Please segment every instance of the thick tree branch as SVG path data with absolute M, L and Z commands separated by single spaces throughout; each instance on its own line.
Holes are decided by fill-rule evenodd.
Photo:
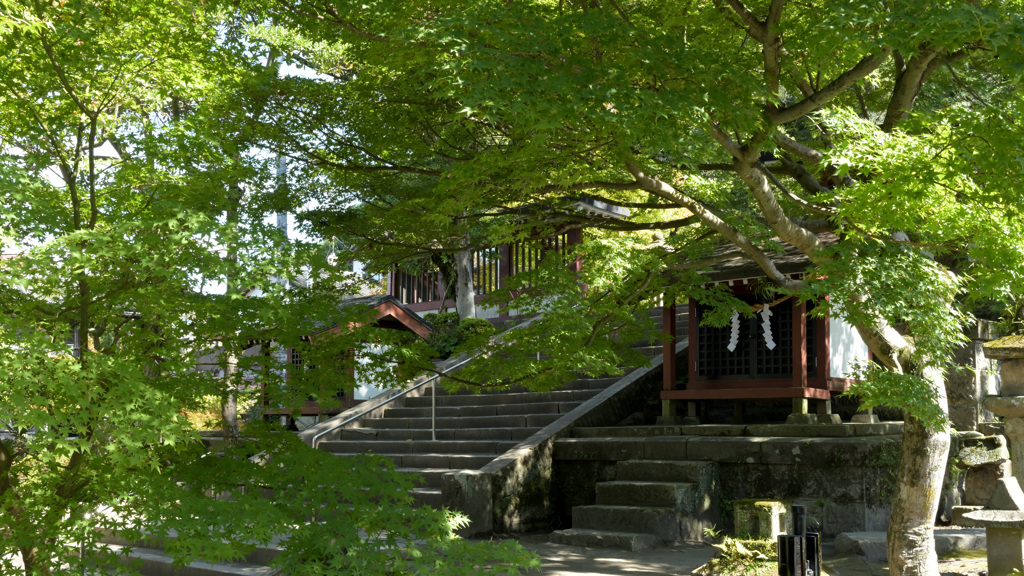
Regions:
M 809 256 L 821 245 L 816 235 L 798 225 L 788 217 L 772 192 L 767 176 L 761 171 L 757 164 L 749 164 L 737 162 L 737 173 L 747 186 L 760 208 L 770 228 L 784 241 L 792 245 L 805 254 Z
M 758 167 L 776 189 L 780 191 L 788 198 L 799 206 L 809 211 L 828 217 L 835 217 L 835 213 L 821 206 L 816 205 L 805 200 L 797 196 L 791 191 L 762 163 L 758 163 Z
M 804 286 L 802 281 L 793 280 L 779 271 L 772 260 L 759 248 L 752 243 L 748 238 L 719 217 L 704 205 L 678 191 L 667 183 L 647 175 L 634 162 L 628 162 L 627 167 L 644 189 L 690 210 L 706 224 L 728 240 L 735 244 L 746 256 L 757 264 L 770 280 L 778 285 L 792 289 L 798 289 Z
M 765 35 L 765 27 L 763 23 L 738 0 L 725 0 L 725 2 L 742 20 L 746 26 L 747 34 L 752 38 L 760 43 L 764 43 Z
M 777 126 L 797 119 L 816 110 L 858 81 L 862 79 L 878 68 L 885 60 L 889 53 L 888 48 L 877 54 L 872 54 L 864 57 L 854 66 L 846 71 L 820 90 L 791 106 L 768 113 L 769 120 Z
M 934 60 L 939 56 L 941 49 L 923 49 L 915 55 L 898 71 L 892 92 L 881 128 L 884 132 L 891 132 L 897 124 L 908 116 L 924 82 L 928 76 L 937 66 L 931 66 Z

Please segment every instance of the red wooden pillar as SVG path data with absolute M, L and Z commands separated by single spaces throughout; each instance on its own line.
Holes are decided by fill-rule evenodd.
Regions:
M 793 357 L 792 361 L 793 369 L 793 387 L 807 388 L 807 366 L 806 327 L 806 302 L 795 303 L 792 307 L 793 337 Z

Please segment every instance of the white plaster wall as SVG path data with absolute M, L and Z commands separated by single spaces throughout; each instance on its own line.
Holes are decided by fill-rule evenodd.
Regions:
M 354 400 L 366 400 L 372 398 L 386 390 L 380 387 L 373 377 L 373 371 L 369 364 L 373 359 L 362 352 L 366 351 L 372 354 L 378 354 L 386 350 L 388 347 L 374 344 L 364 344 L 357 353 L 357 365 L 355 369 L 355 379 Z
M 831 349 L 830 368 L 830 378 L 852 378 L 853 364 L 858 361 L 865 364 L 869 358 L 869 349 L 854 327 L 838 314 L 834 314 L 829 320 L 830 324 L 830 345 Z

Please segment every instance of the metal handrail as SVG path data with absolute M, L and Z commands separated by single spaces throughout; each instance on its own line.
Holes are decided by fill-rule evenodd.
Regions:
M 320 438 L 370 413 L 413 391 L 421 388 L 430 382 L 432 386 L 431 391 L 432 398 L 431 407 L 431 430 L 432 440 L 436 440 L 436 382 L 446 374 L 437 374 L 430 378 L 396 394 L 384 401 L 360 412 L 314 435 L 310 442 L 312 448 L 316 449 Z M 480 351 L 447 369 L 447 374 L 461 367 L 481 354 Z

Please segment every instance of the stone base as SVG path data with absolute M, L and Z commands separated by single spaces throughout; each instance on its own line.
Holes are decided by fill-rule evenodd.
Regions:
M 955 526 L 964 526 L 964 515 L 968 513 L 983 509 L 983 506 L 971 505 L 952 506 L 952 513 L 951 524 Z
M 734 530 L 736 535 L 740 537 L 748 537 L 752 539 L 776 539 L 779 535 L 792 532 L 792 521 L 788 503 L 776 500 L 767 500 L 749 499 L 734 502 Z
M 794 413 L 787 416 L 786 425 L 828 424 L 842 424 L 841 417 L 837 414 L 804 414 Z
M 880 421 L 877 415 L 870 413 L 860 413 L 852 415 L 851 422 L 856 423 L 878 424 Z

